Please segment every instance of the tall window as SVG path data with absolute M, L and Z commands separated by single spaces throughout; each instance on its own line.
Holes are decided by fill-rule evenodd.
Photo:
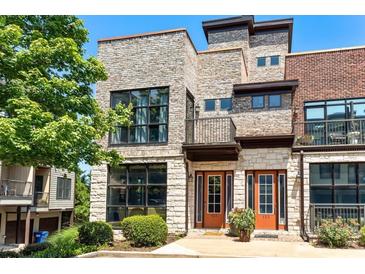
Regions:
M 116 168 L 109 167 L 109 175 L 107 195 L 107 220 L 110 222 L 118 222 L 127 216 L 138 215 L 157 214 L 165 218 L 166 214 L 166 201 L 167 179 L 167 167 L 164 163 L 160 164 L 122 165 Z
M 169 92 L 168 88 L 152 88 L 148 89 L 128 91 L 113 92 L 111 96 L 112 107 L 114 108 L 119 102 L 127 106 L 131 103 L 133 107 L 132 126 L 128 128 L 123 126 L 117 127 L 117 130 L 111 134 L 111 144 L 140 143 L 162 143 L 167 142 L 168 126 L 168 112 Z
M 313 203 L 365 203 L 365 163 L 323 163 L 321 164 L 310 164 L 310 201 Z
M 304 107 L 305 111 L 306 126 L 305 127 L 305 133 L 312 136 L 313 140 L 313 144 L 318 145 L 329 144 L 333 145 L 340 144 L 357 144 L 362 142 L 361 137 L 365 132 L 365 98 L 360 98 L 356 99 L 352 99 L 332 100 L 324 101 L 306 102 Z
M 62 177 L 57 177 L 57 182 L 56 199 L 59 200 L 67 200 L 71 199 L 71 179 Z

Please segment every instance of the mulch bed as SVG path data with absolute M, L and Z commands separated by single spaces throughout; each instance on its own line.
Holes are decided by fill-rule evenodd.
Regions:
M 110 247 L 103 248 L 103 250 L 116 251 L 131 251 L 148 252 L 152 251 L 161 247 L 162 246 L 146 247 L 139 247 L 133 246 L 133 245 L 130 241 L 124 240 L 126 241 L 117 241 L 113 242 L 113 246 L 108 246 Z M 182 236 L 178 236 L 173 235 L 169 236 L 168 236 L 166 244 L 170 244 L 171 243 L 182 238 Z

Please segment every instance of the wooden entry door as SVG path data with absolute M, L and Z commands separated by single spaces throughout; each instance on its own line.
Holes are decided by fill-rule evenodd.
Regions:
M 205 172 L 204 201 L 204 228 L 222 228 L 225 226 L 224 213 L 224 202 L 225 198 L 224 185 L 225 187 L 224 180 L 224 172 Z
M 275 171 L 257 171 L 255 175 L 255 202 L 256 224 L 256 229 L 270 229 L 274 230 L 278 228 L 277 219 L 278 221 L 277 210 L 277 177 Z

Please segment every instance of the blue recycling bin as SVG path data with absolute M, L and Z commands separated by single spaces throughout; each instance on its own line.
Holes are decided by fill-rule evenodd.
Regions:
M 38 231 L 40 232 L 36 232 L 34 233 L 35 239 L 35 243 L 41 243 L 45 242 L 49 234 L 48 231 Z

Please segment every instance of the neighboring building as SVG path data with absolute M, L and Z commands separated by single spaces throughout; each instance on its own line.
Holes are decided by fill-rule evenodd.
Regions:
M 46 167 L 32 168 L 34 167 L 11 166 L 5 166 L 0 161 L 0 244 L 26 243 L 30 243 L 34 241 L 34 232 L 43 231 L 48 231 L 50 234 L 64 227 L 68 226 L 72 223 L 74 203 L 75 181 L 75 174 L 59 169 Z
M 365 49 L 354 49 L 320 53 L 291 54 L 293 20 L 289 19 L 256 22 L 252 15 L 203 22 L 203 29 L 208 42 L 208 50 L 197 52 L 185 28 L 180 29 L 99 40 L 98 58 L 106 67 L 109 79 L 97 84 L 96 97 L 103 108 L 114 107 L 118 102 L 134 105 L 133 127 L 120 127 L 104 139 L 102 145 L 107 148 L 114 148 L 126 158 L 118 169 L 102 165 L 93 167 L 91 190 L 91 220 L 104 220 L 117 223 L 126 216 L 158 213 L 166 219 L 170 232 L 181 232 L 198 228 L 223 228 L 227 226 L 227 214 L 234 207 L 252 207 L 257 217 L 257 229 L 280 230 L 303 235 L 312 231 L 320 214 L 329 210 L 317 207 L 317 203 L 329 203 L 330 208 L 338 208 L 337 191 L 329 200 L 327 191 L 310 189 L 310 185 L 316 184 L 318 177 L 337 177 L 337 164 L 334 168 L 333 162 L 355 162 L 351 182 L 356 178 L 356 192 L 347 190 L 342 195 L 356 195 L 356 199 L 341 200 L 352 204 L 341 209 L 333 209 L 331 213 L 345 212 L 362 219 L 364 212 L 360 205 L 364 194 L 361 189 L 363 152 L 364 144 L 361 116 L 342 116 L 333 109 L 333 117 L 325 111 L 326 117 L 314 111 L 303 126 L 303 111 L 309 107 L 308 101 L 364 96 L 364 68 Z M 337 125 L 330 128 L 334 135 L 324 135 L 328 119 L 345 119 L 346 131 Z M 358 114 L 362 113 L 361 100 L 355 101 L 347 100 L 344 109 L 355 108 Z M 357 120 L 350 125 L 357 127 L 356 134 L 348 126 L 350 117 Z M 328 165 L 308 165 L 328 161 Z M 343 140 L 339 144 L 332 140 Z

